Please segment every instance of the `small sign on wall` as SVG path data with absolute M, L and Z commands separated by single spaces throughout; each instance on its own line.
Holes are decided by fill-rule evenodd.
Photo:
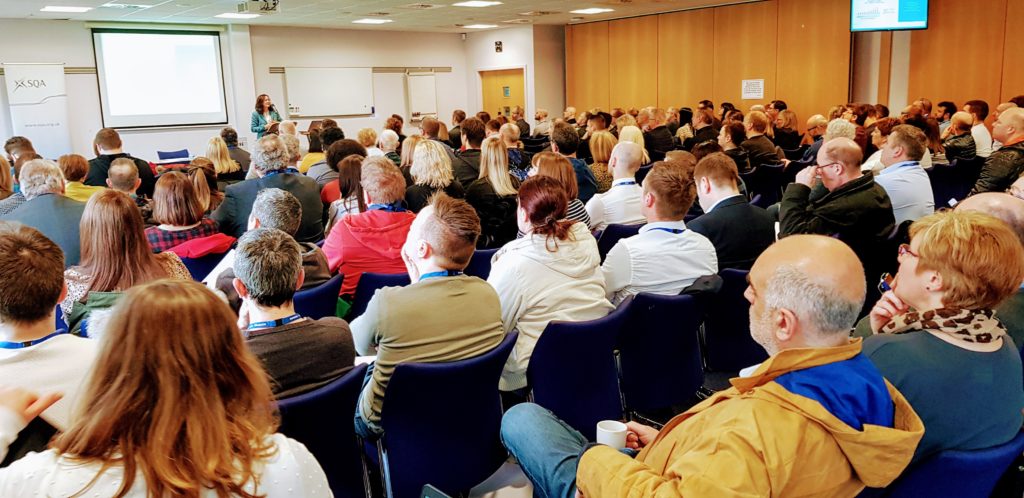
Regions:
M 508 86 L 504 86 L 503 89 L 503 97 L 506 98 L 510 98 L 511 94 L 510 87 Z
M 764 79 L 750 79 L 748 80 L 742 80 L 742 88 L 741 86 L 742 99 L 747 100 L 759 100 L 764 98 Z

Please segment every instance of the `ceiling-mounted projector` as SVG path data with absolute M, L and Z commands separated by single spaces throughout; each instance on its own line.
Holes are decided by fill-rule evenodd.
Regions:
M 267 15 L 275 14 L 280 12 L 280 0 L 247 0 L 240 2 L 237 6 L 237 12 L 241 13 Z

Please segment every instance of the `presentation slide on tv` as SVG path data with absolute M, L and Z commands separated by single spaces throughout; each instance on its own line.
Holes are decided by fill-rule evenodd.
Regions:
M 858 31 L 922 29 L 927 28 L 928 8 L 928 0 L 853 0 L 851 12 L 851 31 Z

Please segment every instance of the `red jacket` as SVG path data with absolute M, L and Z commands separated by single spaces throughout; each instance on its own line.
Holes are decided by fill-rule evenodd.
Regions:
M 385 273 L 395 274 L 407 271 L 401 256 L 401 250 L 415 215 L 409 211 L 391 212 L 380 210 L 371 210 L 361 213 L 344 216 L 331 231 L 322 248 L 327 256 L 331 272 L 340 271 L 344 276 L 341 294 L 354 295 L 359 278 L 363 272 Z

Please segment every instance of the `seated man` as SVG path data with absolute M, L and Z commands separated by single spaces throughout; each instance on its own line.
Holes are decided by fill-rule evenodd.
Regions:
M 133 163 L 130 159 L 122 158 L 113 161 L 108 171 L 108 177 L 106 181 L 107 187 L 130 196 L 134 200 L 142 215 L 144 221 L 147 227 L 157 225 L 153 218 L 153 204 L 152 200 L 137 194 L 137 190 L 141 184 L 141 180 L 138 175 L 138 172 Z
M 580 140 L 580 136 L 575 127 L 565 122 L 558 121 L 554 123 L 551 134 L 550 141 L 551 151 L 562 155 L 569 159 L 577 178 L 578 198 L 581 202 L 586 203 L 595 195 L 598 189 L 597 182 L 591 169 L 587 166 L 586 162 L 576 156 Z
M 389 287 L 378 290 L 362 315 L 352 322 L 352 331 L 359 355 L 377 354 L 361 394 L 355 416 L 356 433 L 364 437 L 381 434 L 380 420 L 389 379 L 397 365 L 404 362 L 445 362 L 474 357 L 493 349 L 503 340 L 504 332 L 498 295 L 488 283 L 478 278 L 464 275 L 462 271 L 470 261 L 481 229 L 477 213 L 467 202 L 438 193 L 414 220 L 401 251 L 412 283 L 404 287 Z
M 666 114 L 663 109 L 655 107 L 648 107 L 639 112 L 637 119 L 637 123 L 643 132 L 645 146 L 649 156 L 650 162 L 659 161 L 664 159 L 666 153 L 675 148 L 675 141 L 673 135 L 668 129 L 666 121 Z
M 746 197 L 740 194 L 738 186 L 739 177 L 736 163 L 724 153 L 714 153 L 703 158 L 697 165 L 693 175 L 695 180 L 698 199 L 705 213 L 687 224 L 690 229 L 708 238 L 715 248 L 719 269 L 731 268 L 748 270 L 759 255 L 775 241 L 774 221 L 765 209 L 748 203 Z
M 233 287 L 243 301 L 238 322 L 250 349 L 261 361 L 271 379 L 274 394 L 281 398 L 292 396 L 314 390 L 340 377 L 353 368 L 355 356 L 351 333 L 345 320 L 332 316 L 314 320 L 303 317 L 295 312 L 293 298 L 296 290 L 302 286 L 304 278 L 300 247 L 290 235 L 279 230 L 268 228 L 255 228 L 242 236 L 235 251 Z
M 19 179 L 22 191 L 26 201 L 13 211 L 1 218 L 6 221 L 15 221 L 35 228 L 59 246 L 63 252 L 65 264 L 69 267 L 78 264 L 80 257 L 80 247 L 79 226 L 86 204 L 72 200 L 64 196 L 64 182 L 63 175 L 58 165 L 45 159 L 31 160 L 21 168 Z
M 268 188 L 258 192 L 248 223 L 248 230 L 259 228 L 273 228 L 293 236 L 298 229 L 302 218 L 302 207 L 298 200 L 289 192 L 275 188 Z M 309 242 L 299 242 L 304 276 L 300 291 L 316 287 L 327 281 L 332 277 L 326 255 L 316 244 Z M 229 305 L 237 312 L 241 305 L 241 301 L 233 286 L 235 275 L 232 268 L 235 256 L 235 250 L 228 252 L 219 264 L 207 276 L 204 283 L 213 290 L 219 290 L 227 297 Z
M 221 130 L 220 135 L 225 142 L 228 148 L 230 158 L 238 163 L 241 167 L 242 171 L 248 171 L 251 163 L 251 156 L 247 151 L 239 146 L 238 135 L 236 130 L 230 127 L 226 127 Z
M 640 146 L 631 142 L 620 142 L 613 149 L 607 167 L 613 178 L 611 188 L 606 192 L 594 195 L 585 205 L 594 230 L 603 230 L 609 224 L 641 224 L 645 221 L 641 209 L 643 191 L 634 178 L 641 165 L 643 151 Z
M 338 172 L 335 168 L 331 166 L 326 159 L 313 163 L 304 174 L 316 181 L 321 187 L 337 180 L 338 176 Z M 337 127 L 325 127 L 320 130 L 318 137 L 321 142 L 322 150 L 326 152 L 334 143 L 345 139 L 344 131 Z
M 977 157 L 976 152 L 976 146 L 971 131 L 973 117 L 968 113 L 961 111 L 953 114 L 951 119 L 947 122 L 948 126 L 944 130 L 942 136 L 942 144 L 947 160 L 951 162 L 955 160 L 960 161 L 972 161 Z
M 455 177 L 464 188 L 479 178 L 480 171 L 481 149 L 482 142 L 486 136 L 485 123 L 475 117 L 471 117 L 461 122 L 461 142 L 465 149 L 455 154 L 456 158 L 452 162 L 452 168 Z
M 993 126 L 992 136 L 1004 145 L 998 150 L 992 152 L 986 160 L 976 183 L 970 194 L 985 192 L 1005 192 L 1024 172 L 1024 109 L 1016 108 L 1010 108 L 1000 114 Z
M 862 267 L 851 250 L 841 242 L 822 236 L 795 236 L 770 246 L 753 265 L 745 295 L 750 302 L 751 336 L 771 354 L 764 363 L 745 369 L 729 387 L 673 419 L 660 431 L 631 421 L 626 445 L 642 451 L 634 458 L 607 446 L 593 445 L 537 404 L 523 404 L 512 407 L 502 419 L 501 438 L 543 496 L 572 497 L 575 489 L 588 498 L 639 496 L 717 497 L 722 496 L 855 496 L 866 486 L 887 486 L 907 466 L 924 429 L 920 420 L 900 393 L 890 385 L 861 352 L 861 341 L 847 336 L 862 306 L 865 291 Z
M 718 273 L 716 250 L 709 240 L 695 231 L 687 230 L 683 220 L 694 200 L 692 179 L 682 164 L 671 162 L 656 162 L 645 180 L 642 188 L 641 211 L 647 222 L 637 235 L 620 240 L 609 252 L 601 268 L 604 277 L 607 297 L 615 306 L 628 296 L 643 292 L 675 296 L 699 277 Z
M 755 169 L 764 164 L 773 164 L 783 162 L 776 150 L 776 146 L 765 134 L 770 124 L 767 115 L 760 111 L 751 111 L 744 119 L 744 125 L 747 131 L 747 139 L 738 145 L 747 152 L 751 168 Z
M 916 220 L 934 212 L 934 198 L 930 180 L 920 162 L 927 152 L 927 138 L 921 130 L 911 125 L 898 125 L 892 129 L 882 149 L 881 156 L 882 169 L 874 178 L 876 183 L 884 188 L 890 199 L 897 226 L 907 220 Z
M 331 272 L 344 274 L 341 296 L 354 296 L 359 279 L 363 272 L 387 273 L 404 273 L 406 266 L 402 259 L 401 249 L 416 215 L 402 207 L 406 189 L 405 180 L 400 170 L 388 158 L 377 156 L 363 161 L 360 183 L 363 189 L 367 207 L 365 212 L 347 215 L 334 225 L 323 246 L 323 250 L 328 259 Z
M 89 161 L 88 174 L 83 182 L 87 185 L 105 187 L 108 176 L 108 171 L 113 161 L 120 158 L 124 158 L 132 160 L 136 167 L 141 183 L 139 190 L 144 196 L 151 198 L 154 191 L 156 179 L 153 171 L 148 162 L 131 156 L 123 151 L 121 139 L 117 131 L 111 128 L 103 128 L 96 133 L 94 140 L 94 147 L 97 157 Z

